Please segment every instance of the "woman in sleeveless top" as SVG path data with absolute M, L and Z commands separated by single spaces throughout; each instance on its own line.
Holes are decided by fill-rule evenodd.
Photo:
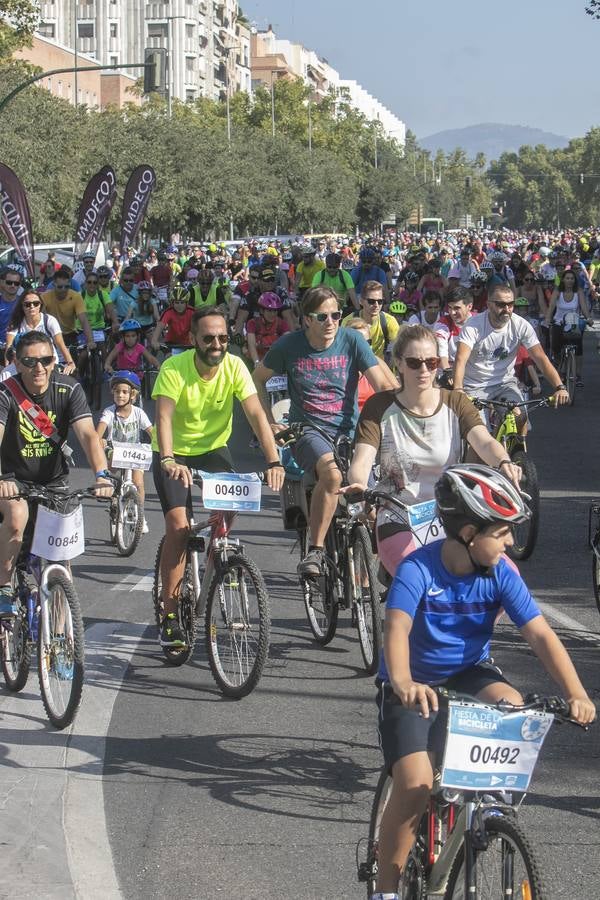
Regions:
M 560 355 L 562 346 L 568 343 L 574 343 L 576 347 L 576 383 L 579 388 L 583 386 L 581 375 L 583 350 L 582 333 L 579 328 L 579 318 L 582 317 L 587 320 L 588 325 L 593 325 L 583 290 L 579 288 L 575 273 L 568 268 L 563 274 L 558 286 L 553 292 L 546 317 L 546 322 L 549 327 L 551 323 L 551 342 L 553 355 L 556 361 Z

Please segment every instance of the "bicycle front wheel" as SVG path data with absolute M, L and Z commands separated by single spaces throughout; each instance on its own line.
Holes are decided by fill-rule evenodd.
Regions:
M 193 652 L 196 632 L 196 620 L 195 613 L 196 599 L 193 585 L 192 570 L 192 561 L 190 551 L 187 551 L 184 574 L 179 593 L 178 612 L 179 623 L 184 633 L 186 644 L 183 648 L 160 647 L 167 661 L 174 666 L 180 666 L 187 662 Z M 162 600 L 162 582 L 160 570 L 161 557 L 164 541 L 164 536 L 160 541 L 156 555 L 152 595 L 157 630 L 160 635 L 164 611 Z
M 474 877 L 477 900 L 503 900 L 507 898 L 514 900 L 545 900 L 548 896 L 544 889 L 541 873 L 528 838 L 517 820 L 501 815 L 495 815 L 485 819 L 485 830 L 488 843 L 487 850 L 475 851 L 475 866 Z M 453 863 L 444 900 L 467 900 L 473 893 L 467 893 L 465 882 L 464 843 Z
M 17 594 L 18 611 L 15 618 L 3 624 L 0 631 L 0 648 L 2 663 L 2 671 L 7 688 L 13 692 L 18 692 L 25 686 L 29 675 L 32 648 L 27 620 L 27 606 Z
M 569 406 L 574 405 L 576 388 L 576 364 L 575 355 L 573 351 L 566 353 L 565 366 L 564 381 L 569 397 Z
M 352 564 L 348 569 L 348 578 L 352 604 L 355 611 L 360 647 L 367 673 L 372 675 L 377 671 L 382 644 L 382 632 L 379 596 L 377 588 L 378 583 L 370 536 L 364 525 L 360 525 L 355 528 L 351 540 Z
M 524 450 L 518 450 L 512 454 L 512 462 L 521 467 L 522 475 L 520 486 L 522 491 L 532 497 L 527 503 L 531 511 L 531 517 L 528 521 L 513 526 L 514 545 L 508 552 L 511 557 L 517 560 L 523 560 L 529 558 L 533 551 L 536 543 L 539 526 L 540 506 L 539 487 L 536 467 L 532 460 Z
M 70 580 L 62 574 L 55 574 L 48 580 L 48 597 L 42 602 L 38 646 L 38 672 L 42 701 L 50 722 L 58 729 L 63 729 L 74 721 L 82 696 L 84 673 L 84 630 L 79 599 Z
M 118 507 L 115 534 L 115 542 L 119 554 L 126 557 L 132 555 L 136 548 L 141 537 L 143 525 L 143 507 L 137 489 L 133 484 L 124 488 L 122 495 L 118 501 Z
M 335 594 L 335 578 L 326 562 L 324 575 L 314 579 L 301 579 L 302 592 L 309 626 L 316 641 L 322 645 L 328 644 L 333 638 L 336 632 L 338 616 L 338 605 Z M 308 529 L 303 529 L 300 533 L 300 541 L 301 559 L 306 555 L 308 547 Z M 326 545 L 326 554 L 330 552 L 330 538 L 328 533 Z
M 213 678 L 226 696 L 237 699 L 244 697 L 254 689 L 260 679 L 268 653 L 270 626 L 268 593 L 262 575 L 254 563 L 243 554 L 237 553 L 230 555 L 227 562 L 217 566 L 208 591 L 205 623 L 207 652 Z

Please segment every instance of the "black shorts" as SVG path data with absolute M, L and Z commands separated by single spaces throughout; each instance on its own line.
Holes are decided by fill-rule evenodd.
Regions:
M 158 453 L 153 452 L 152 472 L 156 489 L 164 515 L 173 508 L 185 507 L 190 515 L 192 510 L 191 490 L 183 485 L 181 481 L 170 478 L 164 471 L 160 464 L 160 457 Z M 208 472 L 233 472 L 234 470 L 232 458 L 228 447 L 224 446 L 208 453 L 195 456 L 187 456 L 175 455 L 176 462 L 194 469 L 201 469 Z
M 385 768 L 391 773 L 393 766 L 399 759 L 416 752 L 425 751 L 434 752 L 436 759 L 441 759 L 445 743 L 447 723 L 447 709 L 442 709 L 436 713 L 431 711 L 428 719 L 423 718 L 418 710 L 404 707 L 388 682 L 383 683 L 377 678 L 378 691 L 377 695 L 379 740 L 384 757 Z M 443 681 L 440 685 L 458 693 L 475 696 L 488 685 L 499 682 L 510 684 L 499 668 L 490 662 L 482 662 L 458 673 Z

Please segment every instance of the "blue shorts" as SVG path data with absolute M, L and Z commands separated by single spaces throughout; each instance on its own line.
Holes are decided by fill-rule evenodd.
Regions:
M 294 458 L 302 470 L 312 476 L 315 472 L 318 461 L 326 454 L 333 452 L 333 439 L 327 440 L 317 432 L 307 429 L 293 447 Z

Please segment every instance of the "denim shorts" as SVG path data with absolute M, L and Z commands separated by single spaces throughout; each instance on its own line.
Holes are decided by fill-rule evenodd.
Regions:
M 311 475 L 315 474 L 316 466 L 319 460 L 326 454 L 333 452 L 333 439 L 327 440 L 317 432 L 307 428 L 293 447 L 294 458 L 300 467 L 306 474 Z

